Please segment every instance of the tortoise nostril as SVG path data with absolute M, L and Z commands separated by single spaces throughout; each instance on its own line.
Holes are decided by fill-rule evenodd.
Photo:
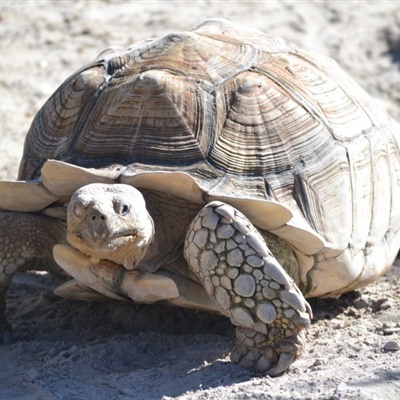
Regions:
M 95 220 L 99 219 L 103 221 L 107 220 L 106 219 L 106 216 L 102 215 L 99 215 L 95 214 L 97 215 L 92 215 L 91 218 L 92 221 L 97 221 Z

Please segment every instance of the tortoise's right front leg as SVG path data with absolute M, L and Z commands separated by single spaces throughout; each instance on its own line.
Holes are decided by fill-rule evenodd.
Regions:
M 265 241 L 258 231 L 244 215 L 230 205 L 219 202 L 212 202 L 205 206 L 194 219 L 187 233 L 184 252 L 189 265 L 203 284 L 207 292 L 220 308 L 221 313 L 229 317 L 237 327 L 237 343 L 231 354 L 231 360 L 247 369 L 272 375 L 277 375 L 285 371 L 294 360 L 301 354 L 304 344 L 304 329 L 310 325 L 311 309 L 294 282 L 287 274 L 269 250 Z
M 17 272 L 36 269 L 39 270 L 47 270 L 55 274 L 62 274 L 61 270 L 54 261 L 52 254 L 52 249 L 55 244 L 65 241 L 65 228 L 63 223 L 56 219 L 37 214 L 33 214 L 18 212 L 8 212 L 0 210 L 0 343 L 7 344 L 12 343 L 12 330 L 6 316 L 6 297 L 12 277 Z

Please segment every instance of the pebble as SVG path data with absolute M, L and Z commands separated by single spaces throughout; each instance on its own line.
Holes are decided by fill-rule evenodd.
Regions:
M 348 391 L 348 387 L 346 383 L 345 382 L 341 382 L 337 387 L 334 392 L 332 396 L 331 395 L 330 400 L 334 400 L 345 399 L 346 392 Z
M 387 328 L 383 329 L 383 334 L 386 335 L 390 335 L 396 333 L 400 333 L 400 328 L 395 327 L 393 328 Z
M 323 365 L 323 361 L 320 359 L 316 359 L 313 364 L 312 366 L 319 366 Z
M 386 343 L 384 346 L 384 350 L 393 351 L 399 351 L 400 349 L 400 342 L 396 340 L 391 340 L 387 342 Z

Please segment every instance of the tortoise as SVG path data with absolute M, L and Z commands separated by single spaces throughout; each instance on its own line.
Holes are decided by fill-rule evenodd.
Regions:
M 30 268 L 44 268 L 57 273 L 64 270 L 74 278 L 55 289 L 58 295 L 89 300 L 105 297 L 142 303 L 162 303 L 224 314 L 236 325 L 237 342 L 230 359 L 245 368 L 271 375 L 282 374 L 301 353 L 305 343 L 305 332 L 313 315 L 306 297 L 335 296 L 362 287 L 377 279 L 392 265 L 400 246 L 400 129 L 397 123 L 328 57 L 303 50 L 285 40 L 254 30 L 241 28 L 223 19 L 210 19 L 188 31 L 136 43 L 128 48 L 110 47 L 66 80 L 37 114 L 27 135 L 17 181 L 0 182 L 1 196 L 0 330 L 3 342 L 11 341 L 11 328 L 5 317 L 5 295 L 13 273 Z

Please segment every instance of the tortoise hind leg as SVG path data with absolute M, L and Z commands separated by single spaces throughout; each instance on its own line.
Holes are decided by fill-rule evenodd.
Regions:
M 62 222 L 52 218 L 36 214 L 23 213 L 17 212 L 6 212 L 0 210 L 0 343 L 7 344 L 12 343 L 12 330 L 6 316 L 6 298 L 8 289 L 13 276 L 18 272 L 36 269 L 47 270 L 57 277 L 59 277 L 63 274 L 61 269 L 57 266 L 52 256 L 52 249 L 55 243 L 65 241 L 65 229 Z
M 309 326 L 311 312 L 308 304 L 295 284 L 272 255 L 261 235 L 245 216 L 229 205 L 219 202 L 212 202 L 203 208 L 193 221 L 186 236 L 185 249 L 185 256 L 190 266 L 203 284 L 208 294 L 219 306 L 222 313 L 230 318 L 233 324 L 237 325 L 237 343 L 231 355 L 232 360 L 247 369 L 272 375 L 280 374 L 299 356 L 304 346 L 304 338 L 303 329 Z

